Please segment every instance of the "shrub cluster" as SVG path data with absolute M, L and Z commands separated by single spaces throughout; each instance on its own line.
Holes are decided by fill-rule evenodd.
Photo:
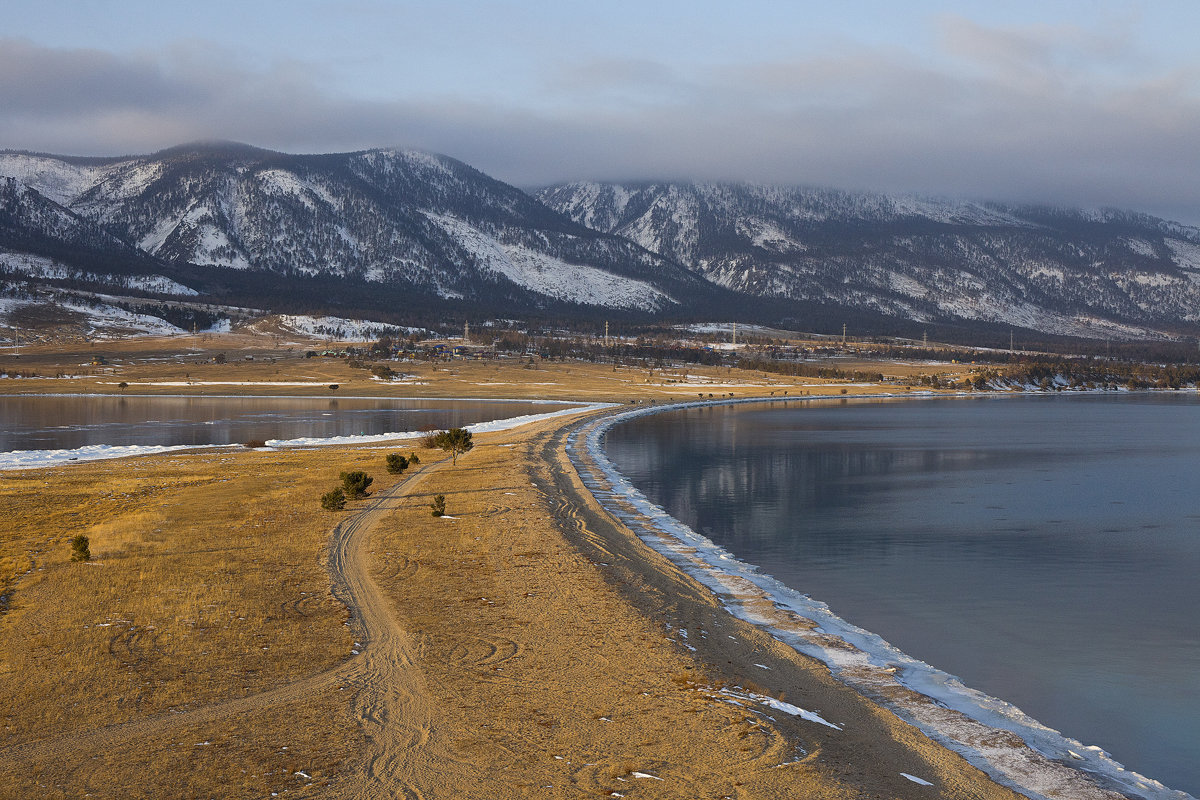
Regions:
M 345 492 L 339 487 L 328 492 L 321 497 L 321 505 L 324 510 L 336 511 L 344 509 L 346 502 Z
M 342 482 L 342 488 L 346 495 L 350 499 L 356 499 L 364 497 L 368 494 L 367 489 L 374 480 L 363 471 L 340 472 L 340 478 Z
M 344 509 L 348 499 L 356 499 L 367 496 L 367 489 L 374 479 L 362 471 L 349 471 L 340 473 L 341 485 L 322 495 L 320 503 L 323 509 L 331 511 L 338 511 Z
M 440 517 L 445 514 L 446 506 L 444 495 L 438 494 L 431 503 L 430 506 L 432 510 L 432 516 L 436 517 Z
M 456 464 L 457 456 L 466 452 L 473 448 L 472 433 L 464 428 L 450 428 L 452 429 L 429 432 L 422 440 L 423 446 L 428 449 L 439 449 L 452 454 L 452 463 Z
M 71 561 L 78 562 L 89 561 L 91 558 L 89 540 L 86 535 L 80 534 L 73 537 L 70 541 L 72 552 Z

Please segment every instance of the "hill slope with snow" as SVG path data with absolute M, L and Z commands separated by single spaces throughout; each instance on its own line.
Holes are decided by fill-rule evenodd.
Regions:
M 653 311 L 670 308 L 708 288 L 686 270 L 619 237 L 596 232 L 558 214 L 522 192 L 450 158 L 412 151 L 380 150 L 331 155 L 293 156 L 234 144 L 181 146 L 151 156 L 108 160 L 64 158 L 11 152 L 0 154 L 0 173 L 138 251 L 163 262 L 274 273 L 282 277 L 326 275 L 420 290 L 444 298 L 509 298 L 519 308 L 543 301 Z
M 925 321 L 973 320 L 1082 336 L 1140 336 L 1154 330 L 1193 329 L 1200 320 L 1200 230 L 1141 215 L 953 202 L 877 194 L 733 184 L 663 183 L 623 184 L 581 182 L 544 189 L 536 195 L 548 205 L 582 223 L 623 237 L 686 266 L 719 286 L 757 296 L 817 301 L 871 309 L 893 316 Z

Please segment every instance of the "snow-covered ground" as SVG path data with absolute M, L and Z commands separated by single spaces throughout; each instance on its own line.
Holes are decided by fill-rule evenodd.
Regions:
M 286 330 L 305 336 L 333 341 L 350 341 L 361 342 L 377 340 L 384 336 L 398 336 L 413 332 L 423 332 L 425 329 L 411 328 L 365 320 L 358 320 L 327 316 L 319 317 L 304 315 L 281 315 L 277 318 L 279 326 Z M 261 327 L 260 323 L 256 323 L 250 327 L 255 330 Z
M 77 297 L 67 298 L 55 299 L 56 308 L 77 312 L 84 317 L 89 334 L 97 338 L 120 338 L 130 336 L 168 336 L 184 334 L 183 330 L 158 317 L 135 313 L 111 304 L 98 300 L 93 305 Z M 21 298 L 0 298 L 0 315 L 7 315 L 20 308 L 36 305 L 44 305 L 46 301 Z
M 455 218 L 446 215 L 428 214 L 426 215 L 453 236 L 471 253 L 482 268 L 500 274 L 512 282 L 542 294 L 573 302 L 611 307 L 656 310 L 672 302 L 670 298 L 647 283 L 592 267 L 569 263 L 540 252 L 513 245 L 502 244 L 491 236 Z
M 23 253 L 0 251 L 0 268 L 23 273 L 31 277 L 45 279 L 70 279 L 102 284 L 119 289 L 138 290 L 168 295 L 183 296 L 197 296 L 199 292 L 161 275 L 130 275 L 86 272 L 68 266 L 49 258 Z

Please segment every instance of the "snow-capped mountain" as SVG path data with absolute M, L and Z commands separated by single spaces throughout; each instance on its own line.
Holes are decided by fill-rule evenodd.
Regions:
M 828 190 L 731 184 L 665 183 L 619 184 L 581 182 L 547 188 L 536 193 L 540 200 L 585 225 L 622 236 L 685 266 L 720 286 L 757 296 L 821 301 L 879 311 L 887 315 L 921 321 L 978 320 L 1070 335 L 1131 336 L 1200 323 L 1200 230 L 1142 215 L 1111 211 L 1094 212 L 962 202 Z
M 412 151 L 382 150 L 330 155 L 289 155 L 233 144 L 182 146 L 150 156 L 116 159 L 80 159 L 10 152 L 0 153 L 0 175 L 34 193 L 28 197 L 50 204 L 114 239 L 114 248 L 130 247 L 165 264 L 185 264 L 295 276 L 328 275 L 420 291 L 445 298 L 511 300 L 518 308 L 553 302 L 656 312 L 673 307 L 710 288 L 686 270 L 619 237 L 595 232 L 553 211 L 526 194 L 450 158 Z M 11 242 L 0 242 L 11 254 L 18 248 Z
M 174 324 L 210 325 L 206 304 L 249 306 L 283 312 L 393 315 L 400 312 L 564 316 L 610 312 L 674 318 L 721 315 L 759 322 L 825 326 L 850 320 L 861 329 L 899 332 L 916 328 L 910 322 L 1022 327 L 1055 334 L 1125 338 L 1200 330 L 1200 230 L 1143 215 L 957 202 L 877 194 L 733 184 L 652 183 L 628 184 L 572 183 L 528 194 L 446 156 L 390 149 L 323 155 L 291 155 L 226 143 L 181 146 L 148 156 L 96 159 L 0 151 L 0 295 L 35 292 L 36 288 L 132 296 L 137 302 L 173 298 L 196 308 Z

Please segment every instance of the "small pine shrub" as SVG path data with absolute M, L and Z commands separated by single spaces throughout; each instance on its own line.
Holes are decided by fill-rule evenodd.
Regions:
M 409 466 L 414 466 L 420 464 L 420 459 L 416 453 L 412 451 L 409 455 L 407 459 Z
M 364 472 L 360 471 L 340 472 L 340 476 L 342 483 L 342 488 L 349 499 L 356 499 L 367 495 L 367 489 L 374 480 Z
M 81 562 L 90 561 L 91 557 L 88 537 L 82 534 L 73 537 L 70 541 L 72 552 L 71 560 L 75 562 Z
M 409 460 L 403 455 L 396 453 L 392 453 L 387 455 L 385 459 L 387 471 L 392 474 L 402 474 L 407 468 L 409 464 Z
M 338 511 L 344 509 L 346 502 L 346 497 L 344 491 L 340 488 L 335 488 L 321 497 L 321 505 L 323 509 L 331 511 Z
M 446 504 L 444 495 L 438 494 L 431 503 L 430 506 L 432 510 L 432 516 L 437 517 L 442 517 L 445 513 Z

